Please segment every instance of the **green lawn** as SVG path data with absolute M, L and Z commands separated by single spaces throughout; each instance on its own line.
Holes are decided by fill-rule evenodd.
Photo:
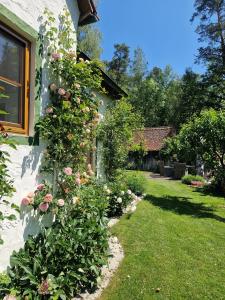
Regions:
M 140 203 L 136 212 L 129 220 L 125 215 L 118 224 L 112 229 L 112 233 L 118 237 L 125 251 L 125 257 L 110 285 L 102 295 L 101 300 L 160 299 L 225 299 L 225 202 L 224 198 L 208 196 L 198 192 L 176 181 L 168 181 L 159 179 L 151 180 L 146 188 L 147 200 Z

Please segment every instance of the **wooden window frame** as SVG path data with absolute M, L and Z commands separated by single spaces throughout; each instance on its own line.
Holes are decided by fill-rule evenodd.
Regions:
M 26 39 L 3 23 L 1 21 L 0 24 L 0 29 L 1 29 L 11 36 L 20 41 L 25 45 L 24 58 L 24 62 L 23 71 L 24 73 L 23 84 L 20 84 L 14 81 L 4 77 L 0 76 L 0 80 L 13 86 L 18 87 L 20 86 L 22 88 L 21 99 L 21 105 L 24 106 L 20 108 L 20 111 L 22 119 L 22 124 L 13 123 L 2 121 L 0 119 L 0 122 L 4 127 L 7 132 L 11 132 L 17 134 L 25 135 L 29 135 L 29 117 L 30 95 L 30 73 L 31 47 L 31 43 Z

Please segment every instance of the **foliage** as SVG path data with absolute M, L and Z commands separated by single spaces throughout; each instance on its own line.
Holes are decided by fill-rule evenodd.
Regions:
M 128 77 L 127 74 L 130 61 L 129 52 L 129 47 L 124 43 L 120 44 L 115 44 L 114 47 L 115 48 L 114 55 L 111 61 L 107 63 L 107 70 L 109 74 L 115 81 L 115 82 L 123 87 L 126 87 Z
M 55 20 L 50 12 L 46 12 L 48 19 L 46 22 L 46 39 L 50 40 L 49 51 L 51 54 L 50 68 L 54 78 L 58 78 L 58 84 L 53 82 L 50 86 L 51 102 L 47 108 L 45 114 L 37 125 L 39 131 L 42 138 L 48 142 L 48 144 L 45 155 L 45 170 L 52 173 L 54 169 L 59 170 L 67 166 L 76 167 L 77 171 L 85 167 L 86 161 L 86 154 L 94 149 L 95 130 L 99 122 L 101 116 L 98 112 L 98 108 L 100 102 L 93 90 L 102 91 L 101 85 L 102 79 L 99 64 L 95 61 L 91 62 L 80 59 L 77 64 L 75 53 L 72 51 L 74 43 L 72 36 L 71 22 L 68 11 L 61 16 L 63 23 L 61 30 L 53 26 Z
M 192 18 L 192 21 L 197 20 L 199 21 L 196 31 L 199 35 L 199 42 L 203 43 L 203 46 L 199 48 L 199 52 L 197 58 L 198 62 L 202 62 L 206 65 L 207 69 L 206 74 L 203 75 L 204 88 L 207 90 L 208 96 L 211 101 L 216 102 L 223 106 L 224 106 L 225 96 L 225 91 L 224 87 L 225 81 L 225 16 L 225 0 L 195 0 L 195 11 Z M 216 108 L 215 105 L 211 107 Z
M 218 173 L 225 173 L 225 163 L 224 159 L 225 151 L 225 111 L 216 111 L 211 109 L 202 112 L 199 117 L 194 118 L 188 123 L 184 125 L 181 129 L 180 133 L 175 137 L 171 139 L 167 142 L 165 151 L 169 154 L 176 154 L 179 160 L 188 162 L 191 160 L 192 162 L 196 160 L 198 155 L 205 164 L 207 169 L 212 170 L 217 177 Z
M 190 184 L 194 181 L 198 182 L 196 181 L 201 182 L 205 182 L 204 178 L 202 176 L 194 175 L 186 175 L 182 177 L 182 183 L 186 184 L 187 185 L 192 185 Z
M 101 123 L 98 132 L 98 137 L 103 144 L 103 156 L 105 169 L 107 178 L 111 180 L 117 175 L 117 170 L 125 168 L 130 147 L 133 138 L 133 134 L 136 129 L 140 128 L 141 124 L 141 119 L 138 114 L 135 113 L 132 106 L 124 99 L 116 103 L 115 107 L 112 108 L 107 111 L 105 118 Z
M 81 187 L 73 198 L 69 195 L 65 198 L 64 204 L 58 201 L 58 210 L 54 209 L 55 217 L 55 221 L 51 228 L 44 228 L 38 236 L 30 238 L 26 243 L 24 249 L 21 249 L 18 253 L 14 252 L 11 258 L 12 266 L 8 273 L 11 279 L 11 283 L 0 288 L 2 294 L 10 292 L 11 288 L 17 291 L 18 297 L 27 296 L 31 299 L 44 299 L 44 295 L 51 299 L 70 299 L 77 294 L 86 290 L 92 291 L 96 288 L 100 275 L 100 269 L 106 262 L 106 256 L 108 247 L 107 238 L 106 213 L 107 203 L 102 196 L 101 188 L 91 185 Z
M 147 184 L 147 179 L 145 175 L 140 172 L 134 171 L 129 171 L 127 172 L 123 172 L 122 174 L 123 180 L 127 186 L 131 191 L 137 195 L 140 195 L 144 193 L 146 184 Z
M 130 190 L 127 190 L 127 186 L 121 181 L 117 180 L 113 182 L 108 182 L 103 188 L 106 195 L 106 198 L 108 202 L 107 213 L 107 214 L 109 218 L 118 217 L 122 216 L 124 212 L 127 207 L 136 197 Z
M 152 127 L 170 125 L 175 123 L 175 113 L 179 100 L 181 91 L 180 88 L 180 81 L 176 77 L 172 71 L 171 67 L 167 66 L 163 71 L 159 68 L 154 68 L 146 78 L 138 85 L 137 89 L 131 90 L 130 100 L 131 104 L 135 107 L 136 111 L 140 113 L 144 119 L 145 125 L 147 127 Z
M 92 59 L 99 59 L 103 49 L 101 48 L 102 34 L 96 26 L 92 25 L 85 25 L 87 26 L 78 27 L 77 37 L 78 41 L 78 49 L 83 52 L 87 55 Z
M 195 13 L 193 14 L 192 21 L 194 21 L 197 17 L 199 20 L 199 24 L 197 27 L 196 31 L 199 35 L 199 41 L 206 43 L 205 47 L 200 47 L 198 58 L 207 64 L 213 65 L 217 70 L 222 69 L 225 71 L 225 24 L 224 26 L 225 18 L 225 0 L 195 0 Z
M 131 76 L 131 80 L 133 83 L 132 87 L 129 88 L 132 89 L 136 86 L 140 86 L 139 85 L 144 79 L 147 73 L 147 68 L 148 64 L 145 57 L 144 53 L 142 49 L 138 47 L 134 51 L 134 57 L 132 61 L 131 62 L 130 70 Z

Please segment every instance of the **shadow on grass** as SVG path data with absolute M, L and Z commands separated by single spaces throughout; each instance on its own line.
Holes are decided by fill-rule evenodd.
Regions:
M 202 196 L 209 196 L 217 198 L 221 198 L 225 196 L 224 195 L 221 191 L 217 190 L 210 189 L 209 187 L 204 187 L 206 188 L 202 187 L 204 188 L 197 188 L 194 190 L 192 191 L 198 193 Z
M 155 206 L 159 207 L 164 210 L 170 211 L 180 215 L 188 215 L 197 218 L 209 218 L 214 219 L 221 222 L 225 222 L 225 218 L 219 216 L 213 213 L 214 212 L 213 208 L 207 207 L 203 205 L 205 204 L 200 203 L 196 203 L 190 202 L 191 198 L 183 197 L 171 196 L 157 197 L 150 195 L 145 196 L 145 200 L 150 202 Z

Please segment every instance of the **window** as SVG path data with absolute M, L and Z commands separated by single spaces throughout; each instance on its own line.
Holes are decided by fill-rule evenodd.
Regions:
M 0 22 L 0 85 L 4 90 L 8 98 L 0 99 L 0 110 L 4 110 L 8 113 L 4 115 L 0 115 L 0 121 L 4 126 L 7 131 L 22 134 L 28 134 L 28 129 L 29 119 L 28 115 L 29 105 L 29 92 L 30 70 L 30 43 Z

